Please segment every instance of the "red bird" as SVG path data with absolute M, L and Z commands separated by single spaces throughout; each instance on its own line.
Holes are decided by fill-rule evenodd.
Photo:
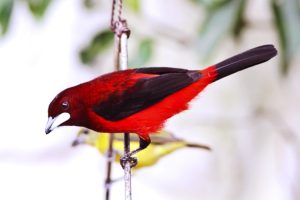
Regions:
M 251 49 L 203 70 L 191 70 L 175 68 L 161 67 L 156 67 L 131 69 L 109 73 L 101 76 L 92 80 L 64 90 L 56 96 L 49 106 L 48 113 L 49 119 L 45 130 L 48 135 L 55 128 L 59 126 L 82 126 L 99 132 L 120 133 L 135 133 L 139 135 L 140 139 L 140 147 L 131 152 L 129 156 L 147 147 L 150 142 L 149 134 L 154 133 L 161 129 L 167 119 L 189 108 L 188 103 L 202 91 L 209 84 L 231 74 L 269 60 L 277 54 L 277 52 L 273 45 L 265 45 Z

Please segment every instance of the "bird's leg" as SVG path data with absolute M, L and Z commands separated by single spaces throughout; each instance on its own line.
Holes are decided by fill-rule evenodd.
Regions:
M 147 148 L 147 147 L 151 142 L 150 138 L 149 137 L 145 140 L 144 138 L 140 137 L 139 138 L 139 146 L 138 148 L 134 150 L 129 153 L 129 156 L 131 156 L 146 148 Z
M 124 170 L 125 164 L 125 163 L 129 161 L 131 166 L 131 167 L 135 167 L 136 166 L 138 161 L 136 157 L 132 157 L 133 155 L 146 148 L 151 142 L 150 137 L 148 137 L 145 139 L 141 137 L 139 137 L 139 147 L 136 149 L 124 155 L 120 160 L 121 165 Z

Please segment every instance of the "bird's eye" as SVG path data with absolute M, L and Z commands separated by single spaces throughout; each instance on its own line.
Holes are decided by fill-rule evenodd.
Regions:
M 69 107 L 69 103 L 66 101 L 61 104 L 63 110 L 67 110 Z
M 88 135 L 90 131 L 89 129 L 84 129 L 83 132 L 83 134 Z

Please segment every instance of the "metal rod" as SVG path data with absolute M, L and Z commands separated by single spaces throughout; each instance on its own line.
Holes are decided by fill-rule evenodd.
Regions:
M 112 169 L 112 163 L 114 158 L 113 143 L 114 139 L 114 135 L 112 134 L 110 134 L 109 141 L 109 146 L 107 154 L 107 169 L 106 173 L 105 188 L 105 200 L 109 200 L 110 198 L 110 190 L 112 181 L 111 177 Z
M 123 33 L 121 36 L 120 55 L 120 70 L 126 70 L 128 67 L 128 59 L 127 42 L 128 38 L 127 34 Z M 125 163 L 124 169 L 124 173 L 125 191 L 125 200 L 130 200 L 132 199 L 131 180 L 131 164 L 129 160 Z M 129 133 L 124 133 L 124 154 L 127 155 L 129 154 L 130 150 L 130 137 Z
M 127 41 L 128 37 L 126 33 L 122 33 L 121 37 L 121 41 L 120 56 L 120 70 L 126 70 L 128 67 L 128 58 L 127 45 Z
M 124 169 L 124 174 L 125 192 L 125 200 L 131 200 L 132 198 L 131 181 L 131 164 L 128 160 L 125 164 Z M 124 133 L 124 145 L 125 155 L 129 153 L 130 151 L 130 134 L 128 133 Z

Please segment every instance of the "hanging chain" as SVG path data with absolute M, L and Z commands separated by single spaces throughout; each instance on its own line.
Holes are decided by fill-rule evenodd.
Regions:
M 130 30 L 128 27 L 127 22 L 126 20 L 122 18 L 123 0 L 113 0 L 112 7 L 111 18 L 111 22 L 110 27 L 111 25 L 111 30 L 120 38 L 123 33 L 125 33 L 128 38 L 130 34 Z M 116 11 L 116 6 L 118 10 L 117 9 L 117 14 Z M 114 16 L 117 15 L 117 17 Z M 118 8 L 117 6 L 118 3 Z

